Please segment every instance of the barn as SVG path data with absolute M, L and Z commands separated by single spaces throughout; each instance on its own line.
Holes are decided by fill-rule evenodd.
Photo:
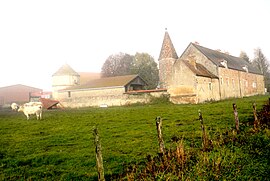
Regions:
M 22 103 L 27 102 L 30 100 L 31 94 L 35 93 L 39 93 L 42 92 L 42 89 L 37 88 L 24 85 L 20 84 L 15 84 L 17 85 L 14 85 L 3 87 L 0 88 L 0 106 L 8 105 L 14 102 L 18 103 Z
M 105 105 L 112 106 L 117 106 L 140 102 L 145 102 L 148 100 L 143 96 L 139 95 L 135 93 L 138 90 L 143 90 L 147 83 L 138 75 L 127 75 L 125 76 L 108 77 L 92 80 L 84 84 L 76 86 L 72 86 L 68 88 L 57 91 L 57 98 L 63 106 L 68 107 L 84 107 Z M 131 94 L 132 91 L 134 94 Z

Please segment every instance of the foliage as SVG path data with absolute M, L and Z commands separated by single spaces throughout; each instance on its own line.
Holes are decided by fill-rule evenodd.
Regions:
M 159 77 L 159 72 L 157 67 L 157 63 L 155 62 L 153 57 L 146 53 L 136 53 L 134 57 L 134 65 L 133 72 L 136 74 L 140 75 L 148 84 L 148 89 L 152 89 L 156 88 L 158 83 Z
M 111 55 L 106 59 L 106 60 L 102 67 L 101 73 L 102 77 L 110 77 L 124 75 L 128 75 L 132 74 L 132 70 L 134 59 L 134 57 L 128 54 L 124 53 L 117 53 L 119 54 Z
M 135 56 L 123 53 L 119 53 L 119 54 L 109 56 L 103 65 L 101 73 L 102 73 L 102 77 L 108 77 L 124 75 L 137 74 L 141 76 L 147 83 L 148 84 L 147 89 L 155 89 L 158 83 L 158 72 L 157 63 L 155 62 L 153 57 L 146 53 L 136 53 Z
M 245 60 L 249 63 L 250 63 L 250 60 L 247 54 L 245 53 L 247 52 L 241 51 L 239 57 Z
M 252 103 L 256 102 L 258 110 L 262 109 L 268 96 L 256 96 L 242 99 L 234 99 L 195 105 L 153 104 L 123 107 L 93 108 L 57 110 L 44 111 L 44 120 L 38 122 L 33 116 L 28 122 L 23 114 L 16 112 L 0 110 L 0 180 L 97 180 L 97 175 L 93 131 L 93 127 L 97 126 L 99 130 L 106 179 L 125 180 L 129 178 L 140 178 L 162 180 L 177 180 L 181 178 L 188 180 L 261 180 L 269 175 L 269 132 L 267 128 L 254 132 L 249 124 L 252 120 Z M 161 116 L 163 120 L 163 134 L 167 156 L 163 158 L 157 155 L 158 145 L 155 121 L 156 116 Z M 207 151 L 202 151 L 200 122 L 198 120 L 198 108 L 202 111 L 207 135 L 213 146 Z M 236 134 L 234 130 L 232 103 L 237 103 L 241 134 Z

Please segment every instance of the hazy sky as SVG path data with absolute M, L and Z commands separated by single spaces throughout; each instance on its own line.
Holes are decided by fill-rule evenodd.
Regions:
M 77 1 L 63 0 L 31 0 L 0 0 L 0 7 L 0 87 L 16 84 L 22 84 L 39 88 L 50 91 L 52 74 L 58 70 L 66 62 L 78 72 L 100 72 L 102 65 L 109 56 L 121 52 L 132 54 L 139 52 L 146 52 L 153 56 L 157 62 L 166 27 L 167 28 L 178 55 L 181 55 L 190 42 L 198 42 L 203 46 L 213 49 L 220 49 L 238 57 L 241 50 L 246 52 L 250 58 L 253 58 L 253 52 L 254 48 L 260 47 L 266 57 L 270 60 L 270 1 L 266 0 L 147 0 L 81 0 Z

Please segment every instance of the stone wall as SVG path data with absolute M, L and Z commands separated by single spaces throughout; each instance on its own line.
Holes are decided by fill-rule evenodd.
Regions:
M 260 94 L 264 94 L 264 79 L 262 75 L 254 74 L 242 71 L 239 71 L 225 68 L 219 67 L 219 71 L 220 89 L 221 99 L 223 99 L 235 97 L 239 97 L 250 96 Z
M 111 87 L 109 88 L 86 89 L 82 90 L 58 91 L 58 99 L 63 106 L 66 107 L 74 108 L 83 107 L 98 107 L 102 105 L 113 106 L 117 106 L 128 105 L 136 103 L 147 103 L 154 97 L 159 97 L 164 94 L 168 94 L 167 93 L 166 91 L 156 92 L 157 91 L 151 92 L 144 92 L 146 93 L 141 92 L 139 93 L 135 91 L 130 93 L 125 93 L 125 88 L 123 87 Z
M 211 61 L 202 53 L 191 44 L 185 51 L 182 55 L 180 60 L 179 58 L 178 61 L 181 61 L 181 59 L 187 60 L 188 59 L 191 57 L 196 60 L 197 63 L 201 64 L 208 70 L 213 74 L 217 76 L 218 76 L 217 67 L 212 61 Z

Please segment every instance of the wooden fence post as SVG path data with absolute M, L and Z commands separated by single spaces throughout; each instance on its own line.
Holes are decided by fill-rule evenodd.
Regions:
M 98 129 L 95 127 L 93 131 L 93 132 L 95 139 L 95 146 L 96 160 L 97 164 L 98 176 L 98 181 L 105 181 L 104 172 L 103 164 L 103 160 L 101 150 L 101 145 L 99 137 Z
M 205 130 L 204 126 L 203 119 L 202 115 L 201 110 L 198 110 L 200 123 L 201 123 L 202 135 L 202 145 L 204 150 L 206 150 L 207 146 L 207 139 Z
M 254 122 L 254 129 L 258 129 L 257 128 L 259 124 L 259 123 L 256 110 L 256 103 L 253 103 L 253 108 Z
M 237 107 L 235 103 L 233 103 L 233 107 L 235 120 L 235 126 L 238 133 L 239 131 L 239 120 L 238 116 Z
M 162 119 L 160 117 L 156 117 L 156 126 L 158 135 L 159 147 L 161 153 L 164 154 L 165 150 L 164 141 L 163 142 L 162 131 Z

